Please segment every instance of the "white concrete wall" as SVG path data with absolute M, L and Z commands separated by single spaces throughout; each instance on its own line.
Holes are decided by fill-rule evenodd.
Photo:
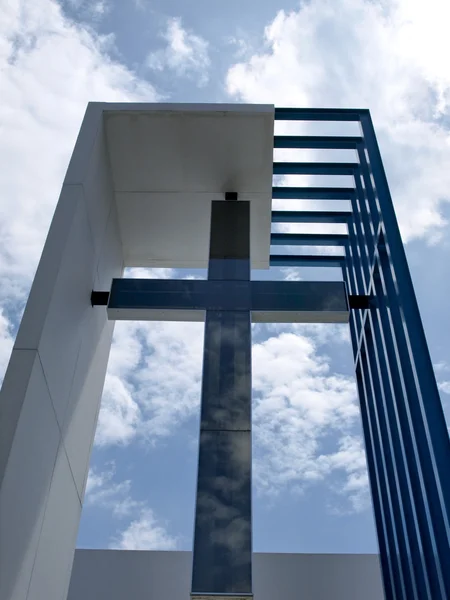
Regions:
M 384 600 L 378 555 L 326 554 L 257 554 L 253 555 L 253 588 L 255 600 Z M 190 592 L 192 557 L 191 552 L 170 552 L 91 550 L 76 550 L 68 600 L 188 600 Z
M 66 600 L 89 462 L 111 342 L 113 323 L 107 321 L 106 311 L 89 305 L 91 289 L 109 289 L 111 278 L 120 276 L 123 270 L 123 260 L 109 166 L 104 137 L 102 113 L 100 105 L 91 105 L 87 111 L 65 180 L 13 350 L 0 395 L 0 600 Z

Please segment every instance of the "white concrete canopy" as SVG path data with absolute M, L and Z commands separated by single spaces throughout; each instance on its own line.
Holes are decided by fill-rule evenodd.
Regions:
M 251 201 L 251 252 L 252 268 L 269 268 L 273 154 L 274 107 L 265 105 L 161 104 L 104 105 L 105 130 L 125 262 L 125 266 L 192 268 L 206 268 L 208 255 L 211 206 L 211 200 L 223 200 L 225 192 L 237 192 L 239 199 Z

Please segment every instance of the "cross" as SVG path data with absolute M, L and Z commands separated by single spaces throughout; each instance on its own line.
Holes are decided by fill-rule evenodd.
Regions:
M 244 599 L 252 596 L 251 447 L 251 322 L 347 322 L 349 310 L 344 282 L 328 282 L 250 281 L 250 202 L 237 200 L 237 194 L 228 194 L 226 201 L 212 201 L 208 280 L 174 280 L 114 279 L 108 299 L 108 315 L 109 319 L 205 321 L 198 472 L 191 596 L 197 600 L 211 598 Z

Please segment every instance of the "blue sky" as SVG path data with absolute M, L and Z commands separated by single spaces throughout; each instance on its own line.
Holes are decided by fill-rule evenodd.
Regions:
M 0 371 L 2 377 L 87 101 L 124 101 L 268 102 L 280 106 L 354 106 L 370 108 L 375 123 L 445 407 L 450 408 L 449 296 L 450 138 L 450 73 L 448 69 L 450 4 L 445 0 L 390 0 L 230 1 L 225 3 L 165 1 L 8 0 L 2 8 L 0 27 L 0 145 L 2 198 L 0 205 Z M 315 552 L 376 552 L 376 544 L 348 334 L 344 326 L 254 326 L 253 376 L 254 396 L 254 547 L 256 551 Z M 199 324 L 159 323 L 118 323 L 107 375 L 78 542 L 83 547 L 190 549 L 192 543 L 203 327 Z M 272 276 L 288 278 L 318 276 L 303 270 L 274 271 Z M 190 274 L 166 269 L 145 274 L 154 277 L 184 277 Z M 129 275 L 138 276 L 143 272 L 135 268 Z

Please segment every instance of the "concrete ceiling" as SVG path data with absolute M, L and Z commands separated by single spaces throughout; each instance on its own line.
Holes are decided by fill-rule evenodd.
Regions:
M 207 266 L 209 239 L 211 200 L 224 199 L 224 193 L 228 191 L 238 192 L 240 200 L 249 200 L 251 204 L 251 256 L 253 268 L 269 268 L 273 144 L 274 107 L 265 105 L 202 105 L 126 104 L 104 112 L 106 136 L 125 258 L 126 266 L 203 268 Z

